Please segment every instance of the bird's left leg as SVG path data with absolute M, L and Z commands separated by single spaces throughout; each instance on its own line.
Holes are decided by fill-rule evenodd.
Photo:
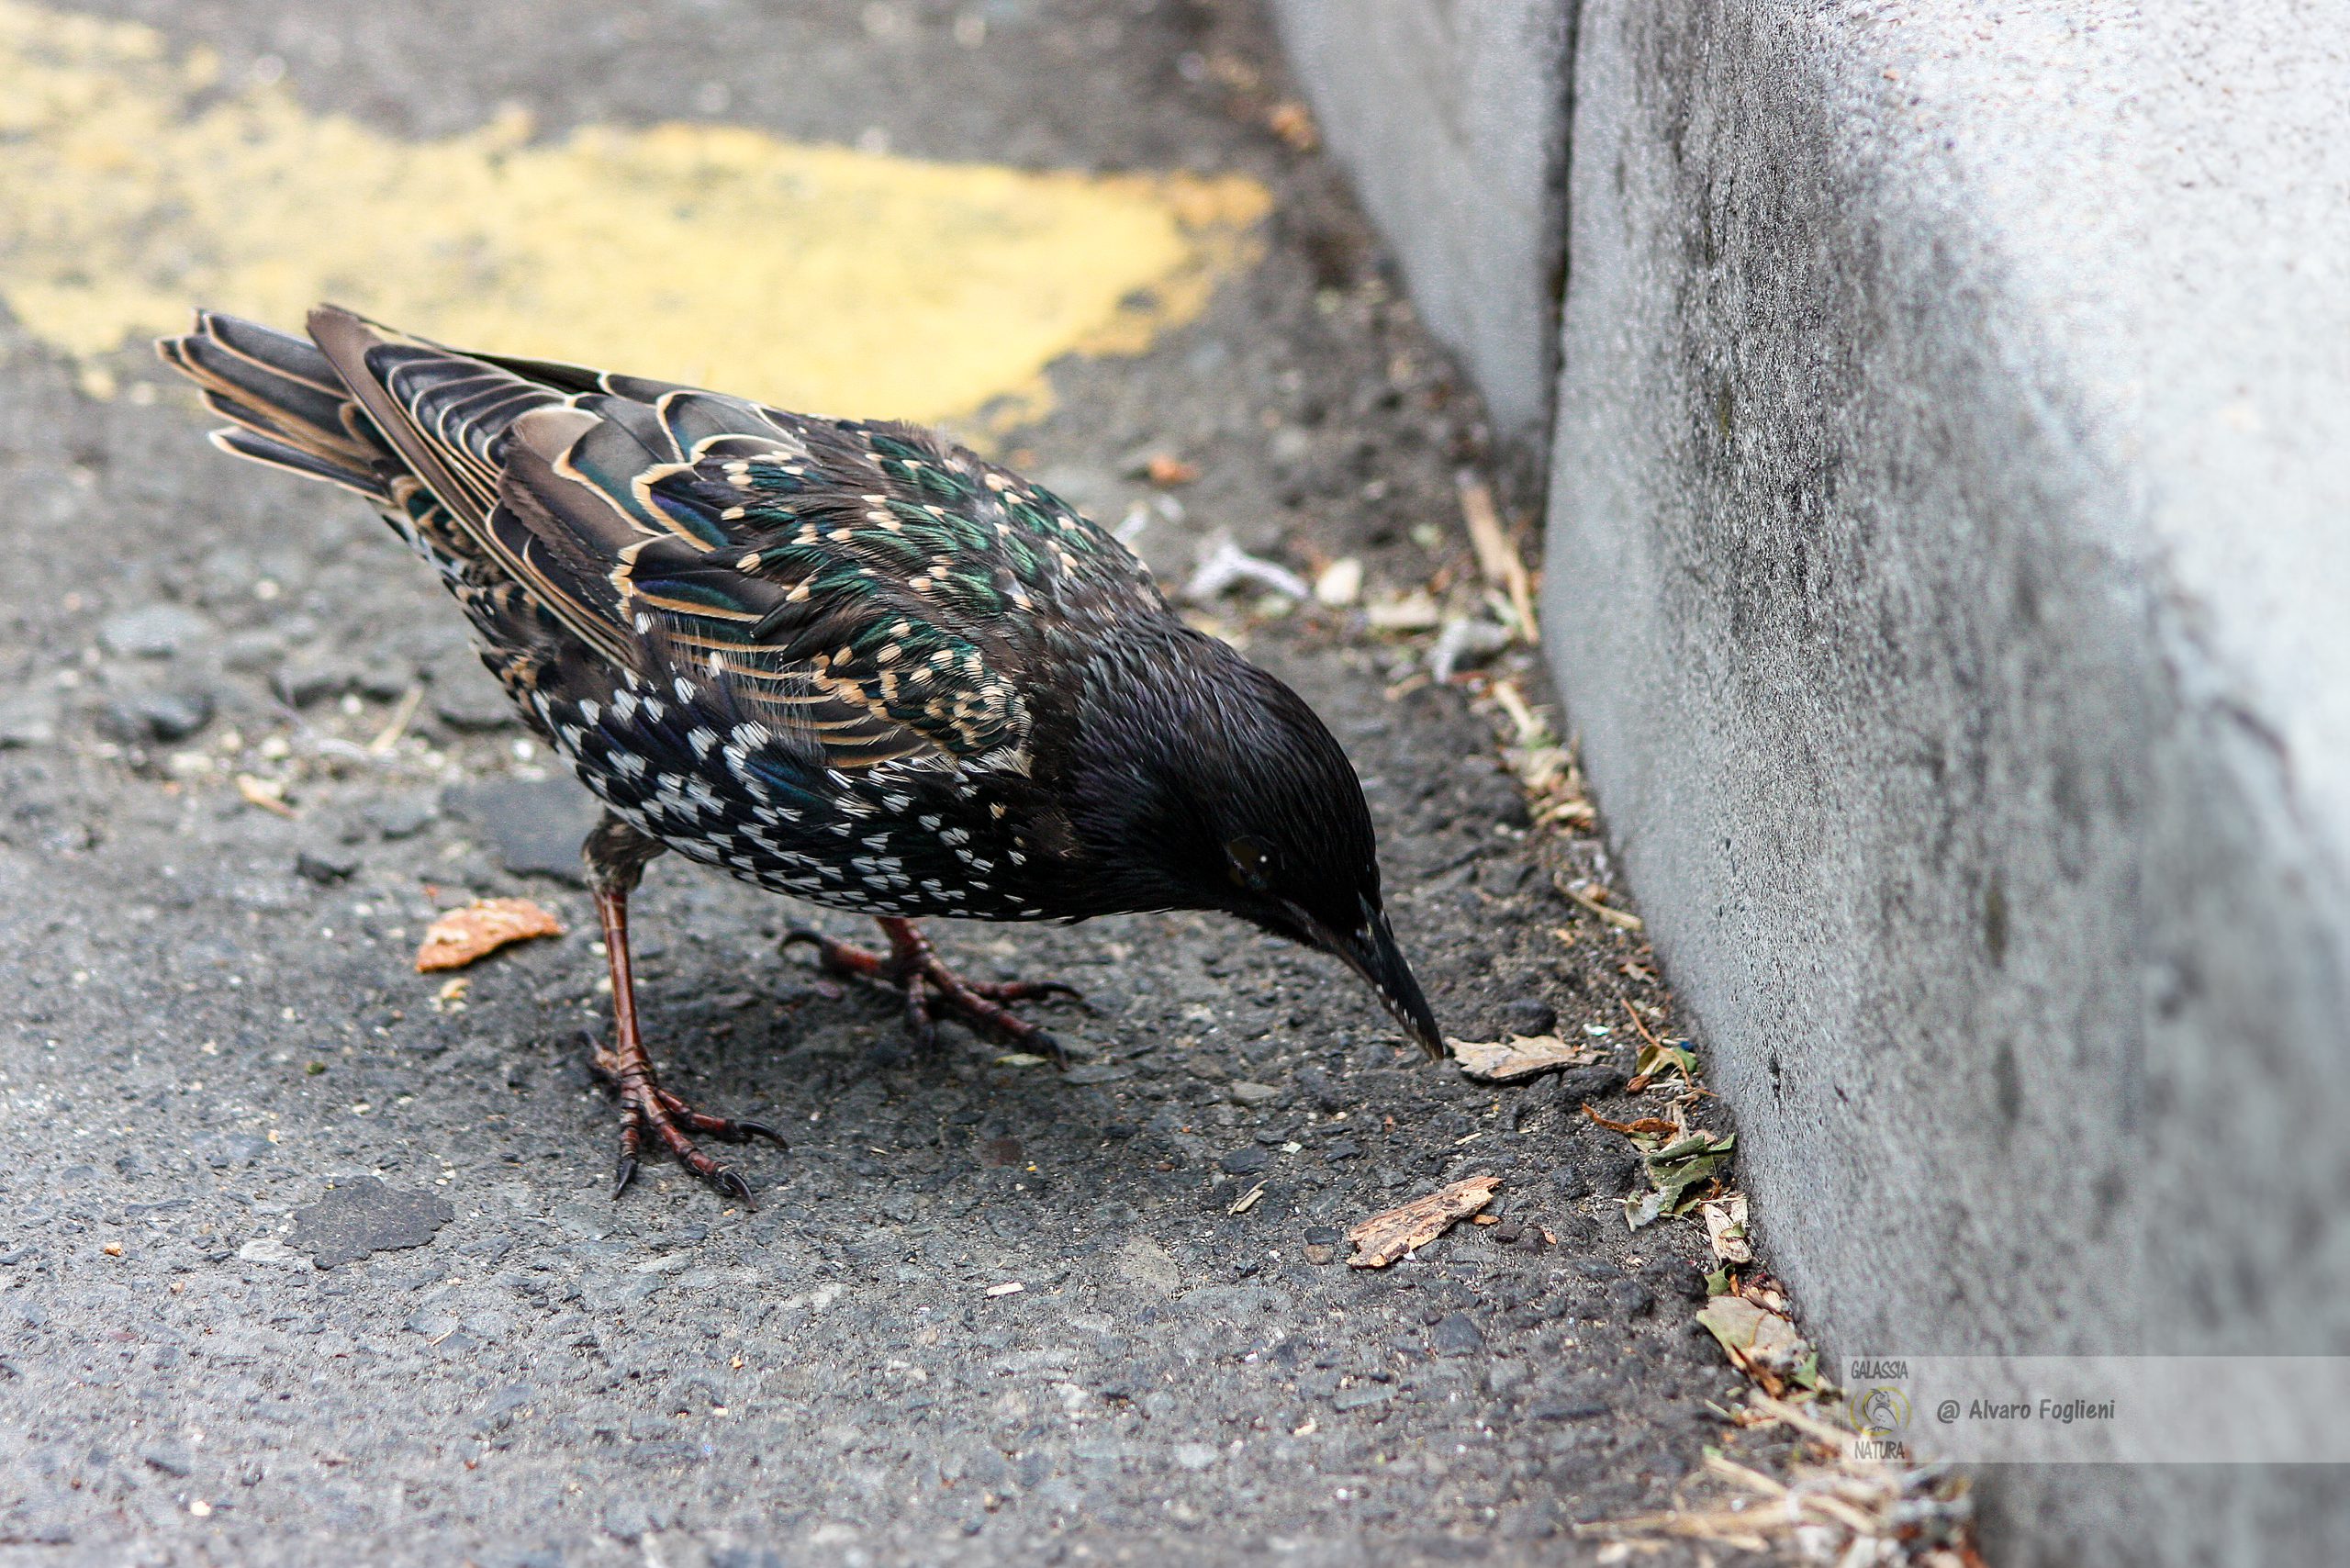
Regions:
M 1065 1053 L 1048 1032 L 1019 1016 L 1006 1004 L 1054 993 L 1080 997 L 1075 987 L 1055 981 L 979 982 L 966 980 L 941 959 L 930 941 L 912 921 L 897 917 L 875 916 L 891 947 L 888 954 L 876 953 L 804 928 L 788 934 L 784 946 L 804 941 L 817 947 L 821 965 L 834 973 L 860 976 L 902 989 L 909 1029 L 924 1047 L 934 1043 L 934 1007 L 943 1007 L 975 1026 L 993 1030 L 1015 1044 L 1061 1058 Z
M 621 1109 L 621 1148 L 612 1193 L 616 1199 L 634 1177 L 644 1137 L 650 1132 L 676 1160 L 726 1196 L 749 1204 L 751 1191 L 739 1174 L 698 1148 L 687 1130 L 737 1144 L 761 1135 L 788 1148 L 782 1137 L 762 1124 L 700 1114 L 659 1084 L 638 1028 L 628 930 L 627 903 L 647 864 L 666 847 L 608 812 L 582 846 L 610 964 L 614 1015 L 614 1044 L 597 1047 L 591 1064 L 615 1088 Z

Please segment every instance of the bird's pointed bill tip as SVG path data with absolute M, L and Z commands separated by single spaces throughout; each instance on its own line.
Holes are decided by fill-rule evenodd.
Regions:
M 1431 1060 L 1441 1059 L 1449 1053 L 1440 1028 L 1416 977 L 1397 943 L 1383 913 L 1372 913 L 1359 931 L 1336 936 L 1327 946 L 1371 984 L 1390 1014 Z

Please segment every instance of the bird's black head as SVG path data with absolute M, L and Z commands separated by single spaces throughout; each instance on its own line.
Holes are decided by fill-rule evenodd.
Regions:
M 1217 909 L 1341 959 L 1372 986 L 1388 1010 L 1433 1058 L 1445 1052 L 1434 1015 L 1393 937 L 1382 902 L 1375 837 L 1359 780 L 1337 742 L 1301 697 L 1219 643 L 1174 625 L 1160 635 L 1098 664 L 1082 708 L 1071 769 L 1072 822 L 1110 909 Z

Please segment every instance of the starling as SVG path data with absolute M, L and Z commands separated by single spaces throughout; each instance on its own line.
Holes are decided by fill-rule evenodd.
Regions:
M 695 1135 L 736 1142 L 769 1129 L 695 1111 L 659 1084 L 638 1028 L 631 975 L 627 902 L 646 864 L 666 849 L 811 903 L 875 916 L 888 941 L 879 954 L 800 931 L 829 968 L 900 987 L 917 1039 L 941 1008 L 1018 1044 L 1053 1051 L 1051 1038 L 1009 1005 L 1065 986 L 965 981 L 912 924 L 923 915 L 1025 922 L 1175 908 L 1220 911 L 1342 959 L 1433 1057 L 1442 1036 L 1383 913 L 1374 835 L 1358 780 L 1337 742 L 1294 691 L 1176 618 L 1135 555 L 1047 490 L 923 428 L 794 414 L 736 397 L 564 364 L 454 351 L 325 306 L 308 317 L 308 342 L 209 311 L 159 352 L 201 387 L 224 451 L 358 492 L 436 572 L 467 615 L 481 656 L 529 722 L 605 806 L 583 849 L 611 966 L 615 1039 L 594 1054 L 621 1106 L 620 1193 L 650 1142 L 733 1198 L 749 1198 L 741 1176 L 696 1147 Z

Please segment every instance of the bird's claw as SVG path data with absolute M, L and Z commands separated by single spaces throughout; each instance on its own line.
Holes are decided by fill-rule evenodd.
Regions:
M 598 1070 L 616 1086 L 621 1104 L 620 1150 L 611 1193 L 616 1202 L 635 1179 L 647 1134 L 678 1163 L 726 1198 L 754 1207 L 753 1192 L 743 1177 L 728 1166 L 699 1150 L 691 1134 L 737 1145 L 763 1136 L 786 1152 L 789 1146 L 781 1135 L 763 1123 L 721 1117 L 697 1111 L 653 1080 L 649 1069 L 626 1072 L 613 1053 L 599 1051 L 594 1062 Z
M 1021 1047 L 1044 1052 L 1066 1066 L 1068 1055 L 1047 1032 L 1012 1013 L 1007 1003 L 1059 994 L 1087 1006 L 1078 988 L 1058 980 L 969 982 L 947 967 L 923 935 L 906 922 L 882 921 L 893 949 L 885 956 L 808 929 L 795 929 L 782 939 L 785 949 L 802 942 L 816 947 L 820 967 L 830 973 L 867 978 L 902 990 L 908 1032 L 923 1050 L 936 1047 L 934 1007 L 942 1006 L 976 1028 L 993 1031 Z

